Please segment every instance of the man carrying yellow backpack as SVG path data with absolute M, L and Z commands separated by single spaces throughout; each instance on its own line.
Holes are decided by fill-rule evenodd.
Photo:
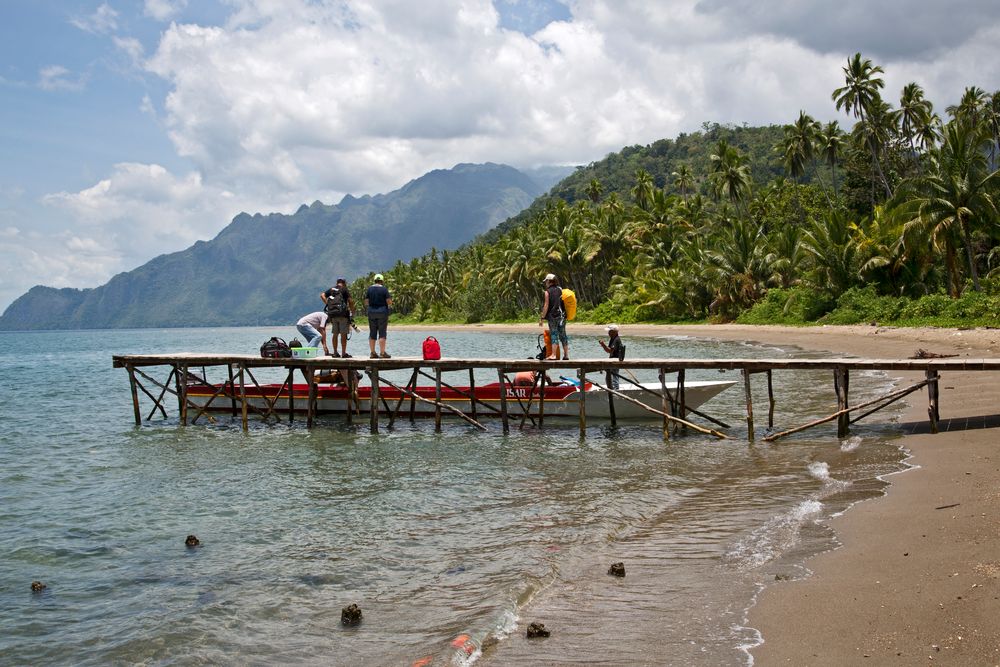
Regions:
M 560 358 L 560 343 L 562 347 L 562 360 L 568 360 L 568 339 L 565 328 L 566 321 L 568 317 L 568 308 L 565 300 L 568 292 L 571 297 L 573 316 L 574 318 L 576 313 L 576 302 L 575 295 L 569 290 L 562 289 L 556 276 L 550 273 L 544 279 L 545 292 L 543 304 L 539 320 L 540 327 L 547 319 L 552 341 L 552 354 L 545 358 L 549 360 L 556 360 Z

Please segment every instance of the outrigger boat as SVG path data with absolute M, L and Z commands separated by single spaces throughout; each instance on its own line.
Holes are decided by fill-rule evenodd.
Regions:
M 504 394 L 511 415 L 522 415 L 527 410 L 529 415 L 538 416 L 543 410 L 545 417 L 579 417 L 580 398 L 583 393 L 587 418 L 610 418 L 608 394 L 588 381 L 582 393 L 578 383 L 547 384 L 544 389 L 544 409 L 540 406 L 542 399 L 542 388 L 504 383 L 503 390 L 498 382 L 473 387 L 455 386 L 441 388 L 441 403 L 451 406 L 464 413 L 499 414 L 501 404 L 501 390 Z M 351 405 L 356 413 L 369 412 L 371 397 L 371 386 L 358 386 L 356 399 L 351 402 L 347 386 L 341 385 L 316 384 L 316 414 L 345 414 Z M 289 406 L 287 387 L 281 384 L 246 385 L 245 390 L 248 404 L 262 411 L 288 414 Z M 434 415 L 436 406 L 431 403 L 413 399 L 396 388 L 384 386 L 379 389 L 380 411 L 399 410 L 400 414 L 428 417 Z M 683 404 L 688 411 L 696 409 L 736 382 L 732 381 L 686 381 L 684 385 Z M 192 405 L 202 407 L 215 396 L 206 411 L 215 412 L 228 412 L 232 409 L 230 401 L 220 398 L 222 386 L 191 381 L 187 388 L 187 397 Z M 619 392 L 656 410 L 663 409 L 659 383 L 641 383 L 641 388 L 622 379 Z M 657 416 L 633 403 L 616 398 L 614 406 L 616 418 L 630 420 L 656 420 Z M 307 408 L 308 384 L 293 384 L 292 406 L 296 413 L 305 413 Z M 412 392 L 429 401 L 435 401 L 436 390 L 435 386 L 417 386 Z M 675 401 L 676 386 L 667 385 L 671 403 Z M 475 397 L 477 405 L 473 410 L 470 394 Z

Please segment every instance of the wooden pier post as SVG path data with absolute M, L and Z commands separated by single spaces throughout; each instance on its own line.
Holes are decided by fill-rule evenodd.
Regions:
M 347 391 L 346 408 L 346 423 L 349 425 L 353 424 L 354 406 L 354 398 L 356 390 L 355 372 L 354 369 L 348 369 L 346 380 Z
M 747 369 L 743 369 L 742 372 L 743 377 L 747 416 L 748 434 L 748 439 L 750 443 L 754 442 L 755 437 L 752 398 L 750 380 L 751 372 Z
M 242 427 L 245 432 L 248 431 L 248 409 L 245 385 L 245 365 L 240 362 L 239 367 L 240 393 L 241 407 L 241 419 Z
M 834 372 L 835 389 L 837 397 L 837 405 L 838 411 L 846 411 L 848 407 L 849 393 L 849 370 L 845 367 L 838 367 Z M 850 416 L 848 412 L 844 412 L 837 417 L 837 438 L 845 438 L 849 432 Z
M 307 428 L 312 428 L 314 423 L 314 418 L 316 413 L 317 387 L 315 380 L 315 374 L 312 368 L 304 368 L 307 384 Z
M 441 432 L 441 395 L 442 391 L 441 384 L 441 376 L 442 372 L 439 367 L 435 369 L 435 399 L 436 403 L 435 408 L 435 432 Z
M 141 426 L 141 415 L 137 387 L 137 381 L 135 375 L 134 367 L 131 364 L 126 366 L 129 376 L 135 423 L 137 426 Z
M 378 418 L 379 406 L 378 408 L 379 394 L 379 374 L 378 369 L 374 367 L 370 367 L 368 372 L 371 382 L 370 407 L 370 428 L 372 433 L 378 433 L 379 427 Z
M 288 418 L 289 424 L 293 423 L 294 411 L 294 392 L 293 388 L 294 374 L 294 368 L 289 367 L 287 380 L 288 388 L 288 408 L 289 414 Z
M 609 414 L 612 427 L 616 426 L 616 417 L 614 401 L 614 394 L 608 392 Z M 608 369 L 606 372 L 606 386 L 612 387 L 612 370 Z
M 930 430 L 932 434 L 938 433 L 939 410 L 939 375 L 937 370 L 929 370 L 924 372 L 928 388 L 928 401 L 929 399 L 928 412 Z
M 586 431 L 586 372 L 582 369 L 577 371 L 580 382 L 579 415 L 580 438 L 584 438 Z
M 237 409 L 235 393 L 234 378 L 232 363 L 228 363 L 227 366 L 229 383 L 231 408 L 231 417 L 235 418 L 237 413 Z
M 685 374 L 685 369 L 678 369 L 677 390 L 676 402 L 678 406 L 679 413 L 677 416 L 685 420 L 687 411 L 686 405 Z
M 507 391 L 507 384 L 505 381 L 505 375 L 502 369 L 497 370 L 499 381 L 499 392 L 501 408 L 501 414 L 503 433 L 505 434 L 509 433 L 509 423 L 507 399 L 506 393 Z
M 475 384 L 474 369 L 468 368 L 469 378 L 470 395 L 475 396 Z M 471 398 L 470 400 L 471 415 L 473 419 L 477 419 L 477 401 Z
M 543 424 L 545 403 L 545 392 L 547 374 L 543 370 L 540 375 L 539 406 L 539 414 L 538 427 L 541 428 Z
M 665 441 L 669 441 L 669 433 L 670 423 L 666 416 L 670 408 L 670 404 L 669 397 L 666 385 L 666 373 L 665 369 L 661 368 L 659 370 L 659 377 L 661 388 L 661 411 L 664 413 L 662 431 L 663 429 L 663 437 Z
M 775 401 L 773 391 L 772 369 L 768 369 L 766 372 L 769 405 L 768 418 L 768 428 L 772 429 L 774 424 L 773 419 L 774 415 Z

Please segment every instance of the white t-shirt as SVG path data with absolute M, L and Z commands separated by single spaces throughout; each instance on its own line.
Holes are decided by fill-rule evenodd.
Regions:
M 316 329 L 324 328 L 328 320 L 328 315 L 322 311 L 317 311 L 302 317 L 297 323 L 297 325 L 309 325 Z

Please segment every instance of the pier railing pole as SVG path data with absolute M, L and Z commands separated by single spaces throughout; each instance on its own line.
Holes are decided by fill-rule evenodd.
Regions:
M 755 438 L 753 410 L 750 377 L 750 370 L 745 368 L 742 372 L 744 383 L 744 388 L 746 405 L 748 432 L 748 441 L 753 444 Z
M 578 377 L 580 381 L 579 415 L 579 419 L 580 437 L 584 439 L 586 431 L 586 372 L 582 369 L 578 369 Z

